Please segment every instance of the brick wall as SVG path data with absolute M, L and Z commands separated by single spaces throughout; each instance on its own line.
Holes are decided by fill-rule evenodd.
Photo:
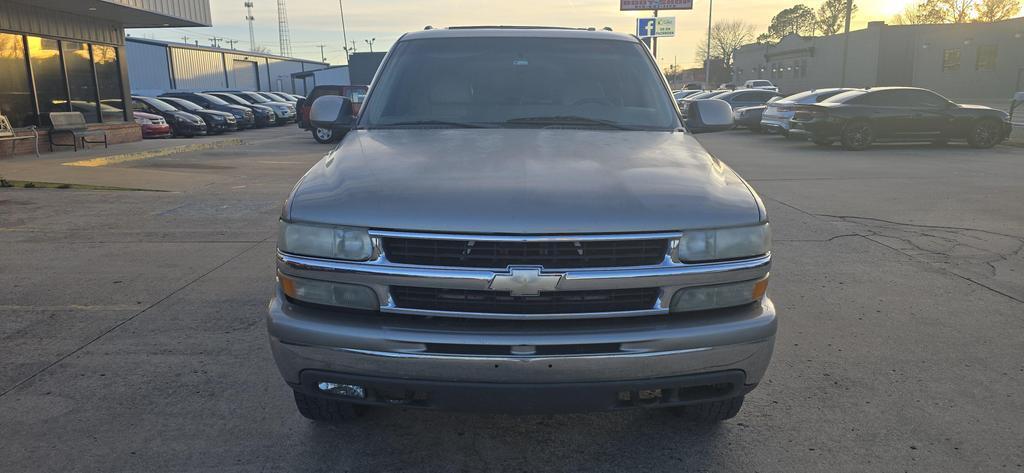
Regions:
M 89 124 L 89 130 L 106 130 L 108 137 L 109 145 L 138 141 L 142 139 L 141 128 L 137 123 L 117 123 L 115 124 Z M 34 154 L 34 143 L 32 139 L 13 141 L 0 141 L 0 159 L 12 156 L 11 150 L 14 145 L 15 155 Z M 49 153 L 49 139 L 47 130 L 39 130 L 39 153 Z M 57 136 L 58 143 L 71 143 L 71 138 L 69 134 L 63 133 Z M 20 136 L 33 136 L 29 131 L 20 130 L 16 133 Z M 54 151 L 73 151 L 73 148 L 65 147 L 58 147 Z M 102 148 L 102 144 L 89 144 L 90 149 L 98 147 Z

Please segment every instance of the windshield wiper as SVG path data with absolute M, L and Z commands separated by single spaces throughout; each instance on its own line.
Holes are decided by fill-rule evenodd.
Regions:
M 467 122 L 446 121 L 442 120 L 416 120 L 414 121 L 406 121 L 400 122 L 379 124 L 368 127 L 372 129 L 379 128 L 411 127 L 416 126 L 442 126 L 454 128 L 491 128 L 494 126 L 488 124 Z
M 646 128 L 625 125 L 609 120 L 596 119 L 579 116 L 538 116 L 536 117 L 525 117 L 506 120 L 505 124 L 518 125 L 516 124 L 551 126 L 596 126 L 624 130 L 641 130 Z

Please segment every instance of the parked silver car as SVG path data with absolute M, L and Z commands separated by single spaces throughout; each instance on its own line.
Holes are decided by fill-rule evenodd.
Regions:
M 826 89 L 817 89 L 798 93 L 768 103 L 761 117 L 760 130 L 766 133 L 787 135 L 790 128 L 790 121 L 799 105 L 815 104 L 840 93 L 855 89 L 845 88 L 828 88 Z
M 354 125 L 338 147 L 306 173 L 289 196 L 281 214 L 277 258 L 277 289 L 269 308 L 268 328 L 273 355 L 302 415 L 320 421 L 349 420 L 369 405 L 499 412 L 562 412 L 667 406 L 696 421 L 720 421 L 737 415 L 744 398 L 762 379 L 771 358 L 777 325 L 775 307 L 766 295 L 771 257 L 768 218 L 757 193 L 727 165 L 709 154 L 682 126 L 669 88 L 645 46 L 634 36 L 606 31 L 526 28 L 458 28 L 407 33 L 390 50 L 357 119 L 347 97 L 325 96 L 314 101 L 310 119 L 315 126 Z M 732 128 L 729 106 L 725 102 L 710 100 L 693 104 L 686 124 L 707 129 Z

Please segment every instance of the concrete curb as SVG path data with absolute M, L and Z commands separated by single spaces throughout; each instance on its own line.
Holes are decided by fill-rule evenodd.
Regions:
M 119 154 L 77 161 L 62 163 L 63 166 L 87 167 L 98 167 L 121 163 L 146 159 L 163 156 L 236 146 L 242 145 L 244 143 L 242 139 L 238 138 L 233 138 L 218 141 L 183 145 L 136 152 Z

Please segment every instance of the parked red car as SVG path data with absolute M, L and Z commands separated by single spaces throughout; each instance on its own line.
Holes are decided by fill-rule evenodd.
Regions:
M 163 117 L 153 114 L 135 111 L 133 112 L 136 123 L 141 124 L 143 138 L 167 138 L 173 136 L 173 132 L 171 127 Z

